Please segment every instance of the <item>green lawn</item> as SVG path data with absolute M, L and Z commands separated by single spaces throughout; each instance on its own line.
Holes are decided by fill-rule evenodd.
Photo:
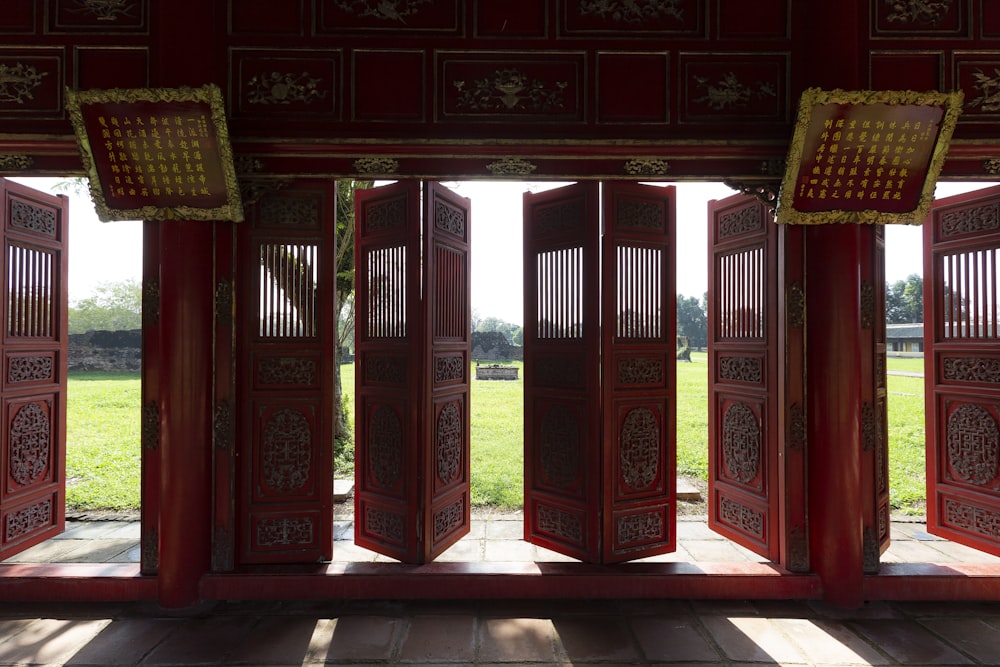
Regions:
M 115 509 L 138 508 L 140 463 L 140 386 L 138 374 L 75 373 L 70 375 L 68 413 L 67 506 L 77 509 L 106 508 Z M 523 504 L 523 380 L 511 382 L 472 381 L 471 469 L 472 504 L 516 509 Z M 924 462 L 923 379 L 892 375 L 888 376 L 891 504 L 899 512 L 922 513 L 924 498 Z M 694 352 L 691 363 L 677 363 L 677 473 L 707 479 L 707 354 Z M 342 379 L 350 413 L 353 420 L 354 366 L 346 365 L 342 367 Z M 888 369 L 920 372 L 922 366 L 919 359 L 888 358 Z M 338 475 L 345 476 L 346 462 L 338 461 Z

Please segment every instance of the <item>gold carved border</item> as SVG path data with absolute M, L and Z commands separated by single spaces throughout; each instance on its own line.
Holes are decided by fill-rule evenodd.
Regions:
M 101 89 L 77 91 L 67 88 L 66 107 L 80 148 L 83 165 L 89 181 L 91 196 L 101 221 L 120 220 L 229 220 L 238 222 L 243 220 L 243 210 L 226 120 L 225 109 L 221 92 L 217 85 L 210 84 L 197 88 Z M 152 205 L 128 209 L 112 208 L 108 205 L 101 187 L 96 162 L 87 132 L 81 107 L 88 104 L 141 103 L 173 103 L 178 102 L 195 102 L 207 104 L 217 143 L 216 151 L 225 187 L 225 205 L 208 208 L 183 205 L 168 208 Z
M 788 224 L 817 224 L 840 223 L 871 224 L 922 224 L 933 202 L 935 186 L 943 166 L 963 103 L 964 95 L 962 91 L 947 93 L 935 91 L 920 92 L 912 91 L 867 91 L 825 90 L 809 87 L 801 96 L 792 139 L 786 161 L 787 165 L 778 199 L 776 222 Z M 944 107 L 944 112 L 917 205 L 913 210 L 900 213 L 886 212 L 875 209 L 856 210 L 798 211 L 793 207 L 794 187 L 799 174 L 813 107 L 825 104 L 854 105 L 876 104 Z

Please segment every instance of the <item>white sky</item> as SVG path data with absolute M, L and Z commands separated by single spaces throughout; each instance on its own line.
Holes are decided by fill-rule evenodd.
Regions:
M 461 195 L 472 199 L 473 246 L 472 287 L 473 307 L 481 317 L 494 316 L 511 323 L 522 323 L 522 255 L 522 195 L 527 190 L 540 191 L 563 185 L 558 183 L 478 182 L 446 183 Z M 141 277 L 142 265 L 142 224 L 134 221 L 99 222 L 88 195 L 80 197 L 69 191 L 70 201 L 70 300 L 78 300 L 87 296 L 101 283 Z M 730 197 L 735 191 L 720 183 L 680 183 L 677 190 L 677 258 L 678 264 L 677 291 L 687 297 L 694 296 L 700 300 L 707 287 L 707 208 L 709 200 Z M 922 275 L 922 230 L 920 226 L 889 225 L 886 230 L 886 277 L 889 282 L 901 280 L 914 273 Z M 990 186 L 995 183 L 938 183 L 936 197 L 948 196 Z M 17 181 L 46 192 L 64 178 L 12 178 Z

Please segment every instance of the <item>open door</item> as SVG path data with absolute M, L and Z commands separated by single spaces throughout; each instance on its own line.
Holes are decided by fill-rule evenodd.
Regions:
M 332 560 L 333 538 L 333 350 L 337 340 L 330 294 L 335 277 L 333 242 L 334 238 L 336 183 L 332 180 L 295 182 L 264 195 L 247 209 L 247 221 L 236 226 L 238 274 L 236 280 L 240 327 L 237 339 L 238 368 L 248 373 L 238 381 L 236 457 L 238 470 L 238 516 L 245 518 L 238 527 L 236 565 Z M 225 414 L 216 414 L 216 447 L 226 446 Z M 228 285 L 217 286 L 217 314 L 225 317 Z M 217 535 L 216 548 L 225 546 L 224 536 Z M 224 471 L 216 470 L 218 483 L 227 478 Z M 217 383 L 229 382 L 229 377 L 218 377 Z M 217 336 L 221 338 L 225 327 L 217 327 Z M 226 559 L 215 559 L 221 567 Z
M 3 472 L 3 484 L 0 488 L 0 561 L 64 531 L 65 519 L 65 469 L 67 330 L 67 202 L 64 196 L 55 197 L 0 178 L 3 206 L 1 214 L 4 244 L 2 267 L 4 290 L 3 378 L 0 384 L 5 429 L 0 444 L 0 468 Z
M 469 257 L 470 202 L 437 184 L 406 181 L 356 193 L 356 369 L 355 540 L 358 545 L 411 564 L 429 562 L 470 531 L 469 451 L 471 320 Z
M 599 183 L 582 183 L 524 197 L 525 352 L 525 540 L 587 562 L 619 562 L 672 551 L 675 547 L 675 403 L 675 310 L 673 229 L 674 219 L 674 188 L 609 183 L 602 191 Z
M 779 333 L 777 252 L 779 231 L 767 206 L 753 197 L 738 195 L 709 203 L 710 231 L 710 255 L 708 319 L 709 325 L 709 527 L 769 560 L 780 560 L 779 525 L 779 416 L 778 381 L 783 355 L 778 346 Z
M 934 204 L 924 229 L 924 308 L 926 429 L 927 443 L 927 529 L 931 533 L 1000 557 L 1000 304 L 998 271 L 1000 260 L 1000 187 L 995 187 L 939 200 Z

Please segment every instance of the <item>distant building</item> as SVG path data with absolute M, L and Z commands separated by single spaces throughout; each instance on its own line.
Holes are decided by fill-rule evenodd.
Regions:
M 924 349 L 923 328 L 923 323 L 908 323 L 904 324 L 886 324 L 886 340 L 888 352 L 911 353 L 923 353 Z

